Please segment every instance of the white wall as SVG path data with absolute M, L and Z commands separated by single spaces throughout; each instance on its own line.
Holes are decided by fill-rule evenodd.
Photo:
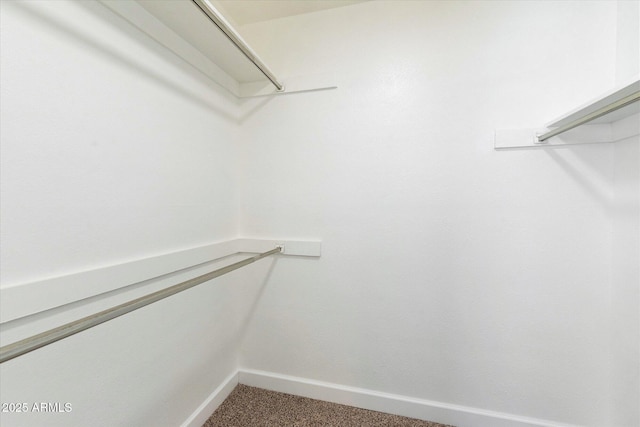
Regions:
M 280 75 L 335 72 L 339 90 L 237 101 L 94 2 L 2 2 L 2 105 L 2 287 L 176 251 L 240 236 L 324 240 L 321 259 L 288 258 L 254 265 L 243 273 L 172 298 L 2 365 L 0 375 L 1 401 L 71 402 L 71 414 L 1 414 L 2 426 L 135 425 L 174 426 L 182 423 L 235 368 L 240 366 L 505 413 L 588 426 L 637 426 L 636 381 L 627 374 L 638 364 L 629 323 L 637 319 L 637 262 L 637 146 L 630 142 L 549 150 L 493 151 L 493 129 L 538 126 L 608 89 L 620 75 L 621 46 L 633 45 L 616 36 L 616 2 L 375 2 L 248 26 L 242 32 Z M 95 311 L 93 306 L 192 276 L 200 267 L 53 312 L 1 325 L 2 338 L 33 327 Z
M 243 165 L 245 173 L 241 209 L 242 234 L 248 237 L 302 235 L 323 239 L 323 257 L 316 261 L 281 260 L 264 290 L 244 341 L 242 367 L 505 413 L 588 426 L 609 426 L 609 293 L 611 258 L 611 186 L 613 178 L 613 147 L 598 145 L 546 150 L 493 151 L 493 129 L 538 127 L 613 86 L 615 77 L 616 6 L 614 2 L 422 2 L 380 1 L 245 26 L 242 33 L 280 76 L 335 72 L 338 90 L 247 101 L 244 106 L 254 113 L 244 122 Z
M 3 37 L 2 169 L 3 219 L 3 278 L 7 283 L 22 282 L 48 275 L 58 275 L 82 267 L 124 260 L 176 248 L 188 247 L 237 236 L 237 220 L 235 145 L 238 133 L 238 117 L 232 99 L 216 90 L 178 60 L 124 24 L 98 4 L 61 3 L 79 18 L 73 21 L 44 2 L 2 2 L 6 12 Z
M 615 426 L 640 426 L 640 337 L 640 183 L 640 137 L 636 137 L 616 143 L 614 160 L 615 180 L 614 190 L 615 200 L 613 212 L 613 260 L 611 297 L 612 317 L 611 333 L 612 343 L 612 357 L 611 361 L 612 373 L 612 413 Z
M 640 426 L 640 420 L 640 165 L 640 136 L 615 143 L 614 151 L 614 202 L 612 212 L 613 252 L 611 300 L 612 314 L 611 336 L 612 340 L 611 378 L 613 426 Z M 640 2 L 618 1 L 617 64 L 617 80 L 621 85 L 640 73 Z
M 622 83 L 635 76 L 640 72 L 640 39 L 638 35 L 640 31 L 640 2 L 634 1 L 618 0 L 617 5 L 617 33 L 616 56 L 616 80 Z
M 238 216 L 238 159 L 239 111 L 234 99 L 96 2 L 47 1 L 1 2 L 2 106 L 2 289 L 31 281 L 172 252 L 236 237 Z M 2 402 L 71 403 L 71 413 L 0 414 L 2 426 L 175 426 L 181 424 L 231 372 L 235 372 L 238 341 L 250 290 L 231 276 L 216 281 L 216 286 L 202 286 L 1 365 Z M 26 335 L 34 328 L 71 320 L 137 292 L 142 288 L 73 304 L 67 308 L 2 325 L 3 344 L 11 342 L 16 331 Z M 203 269 L 197 269 L 139 285 L 146 288 L 172 284 Z

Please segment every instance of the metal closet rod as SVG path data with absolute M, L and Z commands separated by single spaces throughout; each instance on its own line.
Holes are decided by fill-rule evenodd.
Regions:
M 555 136 L 603 116 L 640 100 L 640 91 L 631 94 L 601 108 L 595 111 L 558 128 L 538 136 L 538 141 L 543 142 Z
M 166 288 L 129 301 L 119 305 L 63 325 L 5 346 L 0 347 L 0 363 L 7 361 L 70 336 L 163 299 L 225 274 L 264 258 L 282 251 L 281 246 L 276 248 L 230 265 Z
M 278 91 L 284 91 L 284 86 L 278 80 L 267 66 L 267 65 L 263 63 L 257 55 L 235 31 L 227 22 L 221 14 L 206 0 L 192 0 L 207 16 L 230 40 L 271 82 L 275 86 Z

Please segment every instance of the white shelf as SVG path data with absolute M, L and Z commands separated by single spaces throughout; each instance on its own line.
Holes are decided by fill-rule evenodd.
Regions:
M 193 2 L 186 0 L 178 1 L 136 0 L 139 5 L 217 65 L 227 74 L 239 83 L 252 82 L 266 80 L 259 70 L 247 59 L 245 55 L 231 43 L 224 33 L 219 30 L 201 11 Z
M 99 299 L 106 298 L 110 293 L 118 290 L 122 291 L 134 285 L 146 282 L 145 289 L 158 289 L 171 283 L 164 280 L 171 274 L 182 274 L 188 277 L 187 270 L 219 260 L 233 254 L 266 252 L 278 245 L 284 247 L 281 256 L 312 257 L 321 257 L 321 240 L 308 241 L 273 239 L 238 238 L 230 240 L 142 259 L 138 259 L 85 271 L 71 272 L 62 276 L 45 278 L 29 282 L 6 285 L 0 290 L 0 323 L 4 323 L 45 311 L 65 311 L 73 304 L 82 301 L 95 300 L 91 305 L 101 306 L 85 311 L 87 315 L 114 305 L 96 302 Z
M 209 19 L 191 0 L 133 0 L 129 1 L 107 0 L 99 0 L 105 6 L 190 64 L 236 96 L 241 97 L 263 96 L 276 94 L 335 88 L 335 84 L 313 76 L 308 79 L 299 77 L 293 79 L 291 86 L 284 77 L 285 92 L 277 92 L 275 88 L 261 72 Z
M 563 126 L 580 119 L 593 113 L 604 107 L 635 93 L 640 91 L 640 80 L 637 78 L 604 94 L 584 105 L 558 118 L 547 124 L 547 128 L 554 128 Z M 640 112 L 640 102 L 636 102 L 588 122 L 591 124 L 613 123 Z
M 556 128 L 562 127 L 590 116 L 609 105 L 613 104 L 640 91 L 640 79 L 637 77 L 612 90 L 558 118 L 549 123 L 546 128 L 524 129 L 496 129 L 494 148 L 499 149 L 554 146 L 594 143 L 609 143 L 635 136 L 640 134 L 640 102 L 636 101 L 626 106 L 591 120 L 584 124 L 553 137 L 543 142 L 538 141 L 538 136 Z

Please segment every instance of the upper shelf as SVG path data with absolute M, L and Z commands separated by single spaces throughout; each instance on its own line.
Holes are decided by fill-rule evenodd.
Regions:
M 232 44 L 225 34 L 217 28 L 197 6 L 193 1 L 180 1 L 136 0 L 139 5 L 215 63 L 226 73 L 231 76 L 239 83 L 253 82 L 266 79 L 265 77 L 236 46 Z
M 188 0 L 137 0 L 133 1 L 100 0 L 104 5 L 189 63 L 213 80 L 238 97 L 247 97 L 336 87 L 316 78 L 311 83 L 294 79 L 289 82 L 285 81 L 285 90 L 277 90 L 265 75 L 249 57 L 264 65 L 251 49 L 220 15 L 219 18 L 232 34 L 227 34 L 194 1 Z M 248 55 L 239 48 L 233 38 L 238 38 L 243 43 Z M 197 0 L 215 11 L 208 1 Z
M 495 149 L 540 146 L 546 146 L 603 142 L 613 142 L 640 134 L 640 119 L 637 115 L 640 111 L 640 78 L 636 78 L 612 90 L 605 93 L 588 103 L 564 115 L 549 123 L 546 130 L 535 129 L 517 130 L 496 130 Z
M 640 93 L 640 80 L 636 78 L 630 83 L 606 93 L 584 106 L 572 111 L 548 124 L 547 127 L 551 128 L 564 126 L 596 112 L 627 97 Z M 640 103 L 636 101 L 610 113 L 601 116 L 590 121 L 591 124 L 602 123 L 611 123 L 640 112 Z
M 551 137 L 565 132 L 582 124 L 589 123 L 593 124 L 602 123 L 612 123 L 636 113 L 640 110 L 640 83 L 637 79 L 632 82 L 614 90 L 606 93 L 584 106 L 571 112 L 549 124 L 547 127 L 551 128 L 555 128 L 544 134 L 539 136 L 538 140 L 542 143 Z

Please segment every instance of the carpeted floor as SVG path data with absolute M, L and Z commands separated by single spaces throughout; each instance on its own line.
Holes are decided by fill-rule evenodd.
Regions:
M 333 426 L 338 427 L 373 427 L 377 426 L 412 427 L 454 427 L 441 424 L 356 408 L 262 389 L 243 385 L 238 385 L 229 396 L 211 416 L 202 427 L 244 427 L 257 426 L 282 427 L 286 426 L 307 427 Z

